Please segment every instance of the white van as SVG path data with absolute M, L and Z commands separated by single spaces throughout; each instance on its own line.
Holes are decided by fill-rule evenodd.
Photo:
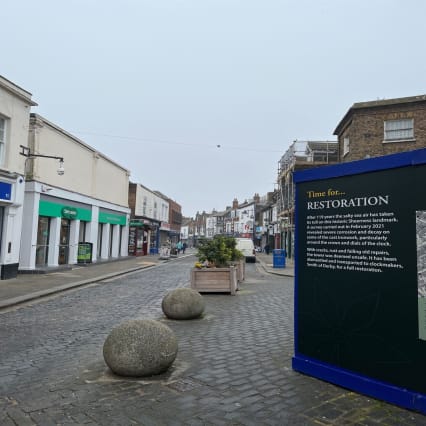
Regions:
M 247 238 L 236 238 L 236 248 L 240 251 L 242 252 L 245 257 L 246 262 L 256 262 L 256 253 L 253 241 L 251 239 Z

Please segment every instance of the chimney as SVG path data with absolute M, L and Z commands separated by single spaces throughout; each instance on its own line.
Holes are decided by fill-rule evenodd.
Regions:
M 234 198 L 234 199 L 232 203 L 232 209 L 238 209 L 238 202 L 237 198 Z

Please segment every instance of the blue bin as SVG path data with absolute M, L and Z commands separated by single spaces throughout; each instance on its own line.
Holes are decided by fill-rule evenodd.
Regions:
M 274 249 L 273 252 L 273 268 L 285 268 L 285 263 L 286 251 L 283 249 Z

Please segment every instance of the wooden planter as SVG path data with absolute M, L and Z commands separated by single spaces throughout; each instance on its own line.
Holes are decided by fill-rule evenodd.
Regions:
M 240 259 L 236 265 L 237 267 L 237 278 L 239 282 L 240 282 L 244 281 L 245 277 L 245 259 Z
M 237 273 L 237 268 L 233 266 L 229 267 L 223 268 L 202 268 L 204 269 L 193 268 L 191 272 L 191 288 L 196 290 L 201 293 L 204 292 L 228 292 L 232 295 L 235 295 L 238 286 Z

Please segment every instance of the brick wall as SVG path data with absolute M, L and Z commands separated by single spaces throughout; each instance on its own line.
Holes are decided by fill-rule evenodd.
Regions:
M 175 231 L 180 232 L 182 221 L 181 206 L 173 200 L 170 199 L 168 200 L 169 204 L 169 217 L 170 229 Z
M 426 147 L 426 102 L 415 104 L 399 104 L 378 108 L 353 109 L 351 121 L 338 137 L 340 162 L 345 162 L 362 159 L 369 155 L 371 157 L 381 156 L 400 152 L 413 150 Z M 389 120 L 401 119 L 414 118 L 414 141 L 394 142 L 390 142 L 384 143 L 384 121 Z M 349 153 L 344 156 L 343 151 L 344 138 L 349 138 Z

